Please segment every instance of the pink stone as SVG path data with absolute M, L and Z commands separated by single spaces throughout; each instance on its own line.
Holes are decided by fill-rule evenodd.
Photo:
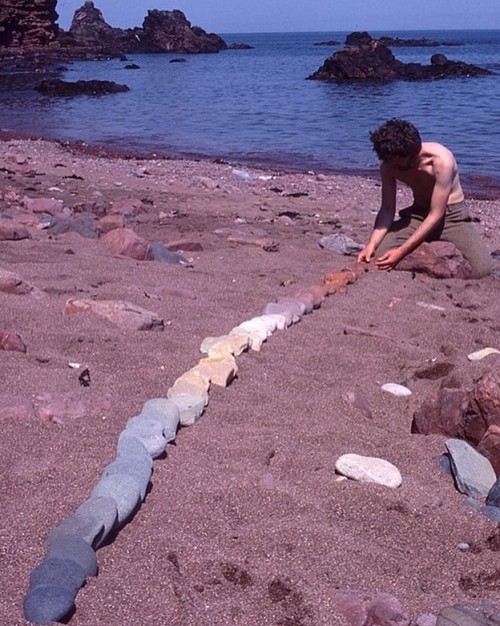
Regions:
M 102 237 L 102 240 L 111 254 L 125 256 L 133 258 L 137 260 L 145 260 L 148 248 L 148 242 L 144 239 L 136 234 L 133 230 L 126 228 L 119 228 L 110 231 Z
M 22 295 L 30 293 L 32 291 L 32 287 L 19 276 L 12 272 L 0 268 L 0 291 L 6 293 L 11 294 Z
M 26 196 L 22 199 L 21 203 L 25 208 L 34 213 L 46 213 L 52 215 L 62 214 L 63 204 L 61 200 L 57 200 L 53 198 L 30 198 Z
M 498 478 L 500 475 L 500 425 L 490 425 L 486 432 L 480 441 L 477 447 L 477 451 L 479 452 L 489 460 Z
M 115 214 L 119 214 L 127 218 L 134 217 L 140 214 L 145 212 L 146 210 L 143 206 L 141 201 L 136 199 L 125 199 L 113 203 L 111 207 L 110 212 Z
M 16 351 L 26 353 L 27 347 L 20 335 L 15 333 L 5 332 L 0 332 L 0 350 L 11 351 Z
M 191 240 L 187 239 L 183 239 L 166 243 L 165 245 L 168 250 L 173 251 L 202 251 L 203 247 L 201 243 Z
M 107 233 L 115 229 L 125 228 L 126 224 L 125 218 L 121 215 L 117 214 L 107 215 L 103 217 L 97 223 L 100 233 Z
M 101 301 L 70 299 L 65 303 L 64 314 L 69 315 L 80 313 L 86 313 L 96 318 L 105 320 L 118 327 L 124 330 L 164 330 L 164 322 L 154 313 L 144 309 L 131 303 L 120 301 Z
M 26 227 L 14 221 L 2 219 L 0 222 L 0 240 L 20 240 L 30 238 L 30 235 Z

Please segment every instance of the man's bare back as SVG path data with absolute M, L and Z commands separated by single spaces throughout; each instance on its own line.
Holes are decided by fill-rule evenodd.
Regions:
M 389 174 L 398 180 L 404 183 L 412 190 L 415 202 L 420 207 L 430 207 L 432 195 L 437 178 L 449 178 L 450 189 L 447 204 L 454 204 L 465 200 L 459 177 L 456 161 L 451 151 L 441 144 L 433 142 L 424 142 L 416 160 L 409 169 L 398 167 L 398 162 L 384 164 Z

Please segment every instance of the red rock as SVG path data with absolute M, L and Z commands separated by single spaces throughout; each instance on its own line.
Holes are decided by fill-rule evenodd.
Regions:
M 21 203 L 25 208 L 34 213 L 45 213 L 55 216 L 53 215 L 61 214 L 63 207 L 63 203 L 61 200 L 57 200 L 53 198 L 30 198 L 26 196 L 22 199 Z
M 328 291 L 326 287 L 322 285 L 313 285 L 309 287 L 298 291 L 293 297 L 302 301 L 306 304 L 307 312 L 309 312 L 314 308 L 319 308 L 324 301 Z
M 0 268 L 0 291 L 6 293 L 11 294 L 22 295 L 30 293 L 32 291 L 32 287 L 19 276 L 12 272 Z
M 105 320 L 118 327 L 124 330 L 164 330 L 164 322 L 153 313 L 131 303 L 119 301 L 102 301 L 69 299 L 65 305 L 64 314 L 69 315 L 80 313 L 86 313 L 91 315 L 96 318 Z
M 102 240 L 111 254 L 125 256 L 133 258 L 137 260 L 145 260 L 147 255 L 148 247 L 148 242 L 144 239 L 136 234 L 133 230 L 126 228 L 119 228 L 110 231 L 102 237 Z
M 500 426 L 500 360 L 497 360 L 496 365 L 480 379 L 476 383 L 473 390 L 473 398 L 472 402 L 478 409 L 487 425 L 495 425 Z
M 27 347 L 20 335 L 15 333 L 5 332 L 0 331 L 0 350 L 11 351 L 16 351 L 26 353 Z
M 136 199 L 125 199 L 113 203 L 110 209 L 110 213 L 115 214 L 119 214 L 126 218 L 135 217 L 140 214 L 146 212 L 146 210 L 143 206 L 141 201 Z
M 411 428 L 411 432 L 425 435 L 432 434 L 442 434 L 453 437 L 458 436 L 460 431 L 463 430 L 463 419 L 469 403 L 469 392 L 459 389 L 440 388 L 436 397 L 426 399 L 422 405 L 414 414 Z
M 490 461 L 498 478 L 500 475 L 500 425 L 490 425 L 477 446 L 477 450 Z
M 126 227 L 126 222 L 125 218 L 121 215 L 117 214 L 107 215 L 98 220 L 97 224 L 98 228 L 101 233 L 107 233 L 115 229 L 121 229 Z
M 461 253 L 453 243 L 442 241 L 428 243 L 424 242 L 413 252 L 400 261 L 397 266 L 396 270 L 410 271 L 427 274 L 432 277 L 437 278 L 454 278 L 469 279 L 475 277 L 472 269 Z
M 20 240 L 30 238 L 29 232 L 26 227 L 20 224 L 10 220 L 0 219 L 0 240 Z
M 346 623 L 350 626 L 409 626 L 410 620 L 397 598 L 387 593 L 373 593 L 350 589 L 337 589 L 332 592 L 331 595 L 336 610 L 346 619 Z
M 357 277 L 353 271 L 349 270 L 341 270 L 343 271 L 330 272 L 324 276 L 324 283 L 329 293 L 344 292 L 348 284 L 354 283 Z
M 27 398 L 20 396 L 11 396 L 8 395 L 0 397 L 0 422 L 9 419 L 25 419 L 34 417 L 34 407 L 32 402 Z

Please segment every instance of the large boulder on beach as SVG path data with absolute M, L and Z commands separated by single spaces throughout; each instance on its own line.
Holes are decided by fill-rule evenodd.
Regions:
M 442 54 L 436 54 L 432 56 L 430 65 L 423 65 L 419 63 L 404 63 L 395 58 L 392 52 L 387 45 L 371 38 L 368 33 L 361 33 L 359 37 L 353 39 L 356 43 L 346 46 L 329 57 L 319 69 L 307 78 L 309 79 L 339 82 L 383 82 L 395 80 L 409 80 L 436 79 L 452 77 L 465 77 L 492 74 L 489 70 L 458 61 L 452 61 Z

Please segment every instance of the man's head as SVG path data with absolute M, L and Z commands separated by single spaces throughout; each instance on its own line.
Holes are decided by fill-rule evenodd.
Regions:
M 413 165 L 421 149 L 422 144 L 419 132 L 414 125 L 407 121 L 395 118 L 393 118 L 382 125 L 374 131 L 370 132 L 370 140 L 372 141 L 373 147 L 379 159 L 384 162 L 394 165 L 397 169 L 404 170 L 410 169 Z

